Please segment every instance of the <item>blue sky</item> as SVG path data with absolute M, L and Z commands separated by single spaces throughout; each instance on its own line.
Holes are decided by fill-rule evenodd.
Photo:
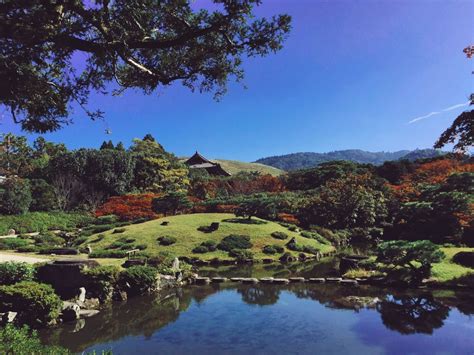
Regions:
M 90 122 L 79 109 L 74 112 L 74 124 L 46 136 L 49 140 L 65 142 L 70 148 L 99 146 L 104 139 L 124 142 L 127 146 L 134 137 L 142 137 L 149 132 L 169 150 L 180 156 L 192 154 L 196 149 L 209 157 L 252 161 L 261 157 L 304 151 L 322 152 L 354 148 L 375 151 L 387 151 L 431 147 L 439 135 L 466 106 L 443 112 L 448 107 L 467 102 L 469 94 L 474 91 L 473 81 L 474 60 L 468 60 L 462 52 L 463 48 L 474 42 L 474 1 L 413 1 L 373 1 L 265 0 L 256 13 L 266 16 L 281 13 L 291 14 L 293 28 L 283 50 L 269 57 L 245 60 L 247 90 L 240 84 L 230 83 L 228 92 L 219 103 L 213 100 L 212 95 L 192 93 L 178 84 L 147 97 L 138 91 L 129 91 L 121 97 L 95 95 L 91 96 L 90 109 L 99 107 L 106 112 L 106 122 Z M 22 133 L 10 121 L 3 120 L 0 131 Z M 407 122 L 432 112 L 442 112 L 411 124 Z M 105 134 L 106 126 L 113 132 L 110 136 Z

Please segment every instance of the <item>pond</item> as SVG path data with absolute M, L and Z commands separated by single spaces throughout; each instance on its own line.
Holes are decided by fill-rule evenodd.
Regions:
M 110 350 L 115 354 L 314 354 L 474 354 L 474 300 L 471 294 L 452 291 L 421 291 L 401 292 L 384 290 L 367 286 L 356 288 L 331 284 L 250 285 L 225 283 L 205 286 L 191 286 L 169 291 L 166 295 L 135 298 L 123 303 L 115 303 L 95 317 L 40 332 L 40 336 L 45 343 L 61 345 L 74 352 Z

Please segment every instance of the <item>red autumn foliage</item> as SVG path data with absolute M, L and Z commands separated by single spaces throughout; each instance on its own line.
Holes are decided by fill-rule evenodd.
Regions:
M 283 222 L 299 225 L 300 221 L 292 214 L 286 213 L 278 213 L 277 216 L 278 220 Z
M 398 185 L 388 185 L 394 193 L 394 195 L 404 202 L 415 199 L 420 195 L 422 185 L 436 185 L 444 183 L 450 175 L 455 173 L 470 172 L 474 172 L 474 163 L 464 163 L 461 161 L 454 159 L 446 158 L 423 163 L 422 163 L 411 173 L 404 176 L 401 183 Z
M 96 214 L 97 217 L 107 215 L 115 215 L 122 221 L 129 221 L 143 218 L 152 219 L 160 217 L 152 209 L 152 200 L 160 196 L 159 194 L 148 193 L 144 194 L 130 194 L 110 197 L 104 204 L 97 209 Z

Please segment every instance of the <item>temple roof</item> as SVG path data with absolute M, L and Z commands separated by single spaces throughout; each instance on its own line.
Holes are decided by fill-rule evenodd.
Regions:
M 189 168 L 196 169 L 204 169 L 211 175 L 226 176 L 230 176 L 231 174 L 224 170 L 220 165 L 209 160 L 203 156 L 197 151 L 196 151 L 194 155 L 184 162 Z

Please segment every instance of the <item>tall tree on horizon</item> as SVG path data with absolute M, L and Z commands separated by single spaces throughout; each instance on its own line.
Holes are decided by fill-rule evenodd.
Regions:
M 0 4 L 0 105 L 5 107 L 14 121 L 25 131 L 42 133 L 57 130 L 70 122 L 72 104 L 77 104 L 93 119 L 100 119 L 105 114 L 99 110 L 93 111 L 88 108 L 88 99 L 92 91 L 106 93 L 110 87 L 117 87 L 112 93 L 117 94 L 129 88 L 141 89 L 145 94 L 152 94 L 156 89 L 167 87 L 177 80 L 192 91 L 213 92 L 217 98 L 226 92 L 226 85 L 232 76 L 238 81 L 243 78 L 242 62 L 245 57 L 265 56 L 280 49 L 290 30 L 291 16 L 280 15 L 267 19 L 254 15 L 255 7 L 261 4 L 262 0 L 213 0 L 212 9 L 200 8 L 190 0 L 174 1 L 142 0 L 97 0 L 93 1 L 77 0 L 66 1 L 58 0 L 5 0 Z

